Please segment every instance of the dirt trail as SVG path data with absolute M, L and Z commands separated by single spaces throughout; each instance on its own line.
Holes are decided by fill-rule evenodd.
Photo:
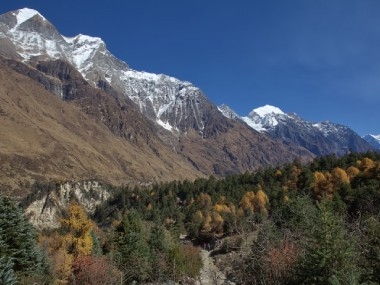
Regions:
M 210 252 L 202 249 L 201 252 L 202 259 L 203 263 L 203 268 L 202 268 L 200 276 L 197 282 L 197 285 L 213 285 L 232 284 L 224 281 L 226 281 L 226 277 L 223 272 L 222 272 L 216 267 L 213 259 L 210 255 Z

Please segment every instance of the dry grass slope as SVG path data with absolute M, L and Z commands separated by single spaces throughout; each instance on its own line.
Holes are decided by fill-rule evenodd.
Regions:
M 104 125 L 98 123 L 91 117 L 82 112 L 79 107 L 70 102 L 64 102 L 27 77 L 9 69 L 2 60 L 0 66 L 0 180 L 5 189 L 16 189 L 23 184 L 27 184 L 36 180 L 78 179 L 99 179 L 115 184 L 128 183 L 134 181 L 150 181 L 182 179 L 187 178 L 191 179 L 201 175 L 193 166 L 165 148 L 161 150 L 159 158 L 150 148 L 138 147 L 115 135 Z

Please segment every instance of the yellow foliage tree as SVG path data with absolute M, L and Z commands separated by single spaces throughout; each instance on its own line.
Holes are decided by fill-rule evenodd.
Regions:
M 352 179 L 360 173 L 360 171 L 357 167 L 353 166 L 351 166 L 347 168 L 346 172 L 350 180 L 351 182 L 352 180 Z
M 239 207 L 244 211 L 248 211 L 253 212 L 254 210 L 254 203 L 255 195 L 253 191 L 249 191 L 245 193 L 241 200 L 239 204 Z
M 267 205 L 269 204 L 269 200 L 265 192 L 260 188 L 257 192 L 254 199 L 254 203 L 255 211 L 266 215 L 268 213 L 267 210 Z
M 211 209 L 212 207 L 212 203 L 211 196 L 207 194 L 201 193 L 197 198 L 196 202 L 199 208 L 206 211 Z
M 331 183 L 331 179 L 332 175 L 329 173 L 324 173 L 317 171 L 316 171 L 313 176 L 313 180 L 312 185 L 316 199 L 320 200 L 324 198 L 332 199 L 333 195 L 333 184 Z
M 299 176 L 302 171 L 298 167 L 294 166 L 292 166 L 292 168 L 290 172 L 289 178 L 286 183 L 285 185 L 285 189 L 288 190 L 295 190 L 297 189 L 297 185 Z
M 207 232 L 211 232 L 212 228 L 212 218 L 210 213 L 207 213 L 204 217 L 203 223 L 202 226 L 202 231 Z
M 75 257 L 79 255 L 90 255 L 93 247 L 93 240 L 91 236 L 91 232 L 93 228 L 92 221 L 88 217 L 84 209 L 78 204 L 71 204 L 68 209 L 68 217 L 61 220 L 61 226 L 64 232 L 63 238 L 64 242 L 67 252 L 74 255 Z
M 374 166 L 374 161 L 369 158 L 366 157 L 361 161 L 359 166 L 360 170 L 364 171 L 368 171 L 370 169 Z
M 67 253 L 65 250 L 61 249 L 57 250 L 51 258 L 53 273 L 56 280 L 56 284 L 60 285 L 64 285 L 69 284 L 69 280 L 71 276 L 72 272 L 72 266 L 74 258 L 72 254 Z
M 211 223 L 212 231 L 216 233 L 222 233 L 223 231 L 224 220 L 220 214 L 214 211 L 211 214 L 212 221 Z
M 221 213 L 230 213 L 235 214 L 235 207 L 233 203 L 228 203 L 225 197 L 226 196 L 222 196 L 216 204 L 215 204 L 213 208 L 216 212 Z
M 336 167 L 331 171 L 332 181 L 335 190 L 339 188 L 341 185 L 345 184 L 349 184 L 350 182 L 349 176 L 347 174 L 342 168 Z
M 372 171 L 372 174 L 373 178 L 379 179 L 380 181 L 380 162 L 376 162 L 371 171 Z

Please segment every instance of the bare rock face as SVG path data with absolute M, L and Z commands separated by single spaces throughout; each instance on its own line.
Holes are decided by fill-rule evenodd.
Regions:
M 67 182 L 59 184 L 53 184 L 39 188 L 28 197 L 24 203 L 26 207 L 25 212 L 32 224 L 39 229 L 53 229 L 59 227 L 59 220 L 62 216 L 63 211 L 68 207 L 69 203 L 74 201 L 82 205 L 88 213 L 93 214 L 96 208 L 96 207 L 108 199 L 111 194 L 97 181 L 84 181 L 82 182 Z M 34 200 L 28 206 L 28 200 L 32 199 Z

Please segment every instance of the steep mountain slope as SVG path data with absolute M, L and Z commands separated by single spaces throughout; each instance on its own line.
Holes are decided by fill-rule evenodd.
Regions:
M 159 155 L 146 143 L 136 144 L 114 135 L 105 125 L 101 124 L 85 113 L 72 102 L 64 102 L 31 79 L 22 75 L 7 67 L 7 60 L 0 60 L 0 67 L 0 169 L 0 178 L 3 190 L 20 187 L 36 180 L 42 181 L 68 179 L 76 180 L 93 179 L 119 184 L 139 181 L 144 182 L 190 178 L 198 177 L 202 174 L 195 170 L 190 164 L 161 146 Z
M 101 39 L 82 35 L 70 38 L 62 36 L 50 22 L 35 10 L 25 8 L 0 15 L 0 54 L 7 59 L 2 63 L 23 75 L 27 76 L 48 91 L 54 93 L 56 97 L 82 111 L 85 116 L 103 130 L 105 125 L 111 135 L 108 139 L 110 145 L 115 135 L 118 143 L 128 142 L 122 147 L 130 149 L 129 153 L 135 153 L 133 157 L 124 156 L 121 160 L 129 167 L 122 167 L 118 179 L 125 179 L 122 173 L 127 168 L 126 176 L 133 180 L 156 179 L 178 179 L 211 174 L 222 175 L 256 169 L 262 166 L 287 162 L 299 157 L 306 160 L 311 158 L 313 154 L 302 148 L 275 141 L 251 129 L 243 122 L 230 120 L 222 115 L 214 104 L 210 102 L 198 88 L 187 82 L 169 76 L 136 71 L 110 53 Z M 100 144 L 96 150 L 101 153 L 101 147 L 109 148 L 107 144 Z M 77 127 L 78 135 L 87 130 Z M 130 164 L 135 165 L 134 172 L 130 168 Z M 148 175 L 146 169 L 153 168 Z M 107 168 L 110 173 L 113 168 Z M 174 169 L 168 174 L 168 169 Z M 74 154 L 80 156 L 81 152 Z
M 99 38 L 81 35 L 70 38 L 62 36 L 49 21 L 35 10 L 25 8 L 20 10 L 10 12 L 0 16 L 0 26 L 1 38 L 8 43 L 2 48 L 0 52 L 5 56 L 26 61 L 54 60 L 59 59 L 67 61 L 74 66 L 93 87 L 98 87 L 100 82 L 106 82 L 119 92 L 132 99 L 139 106 L 141 113 L 170 131 L 180 130 L 185 131 L 191 127 L 202 133 L 204 126 L 205 114 L 203 107 L 210 103 L 198 88 L 187 82 L 168 76 L 136 71 L 129 68 L 126 63 L 116 58 L 107 50 L 104 42 Z
M 345 126 L 325 121 L 318 123 L 314 123 L 306 121 L 292 113 L 285 113 L 277 107 L 268 105 L 252 110 L 247 116 L 243 117 L 234 116 L 244 121 L 252 128 L 260 132 L 265 134 L 274 139 L 280 139 L 289 144 L 295 144 L 307 149 L 317 156 L 332 154 L 342 155 L 350 151 L 359 152 L 364 152 L 372 149 L 372 147 L 351 129 Z M 225 106 L 219 107 L 227 117 L 232 111 Z
M 375 149 L 380 150 L 380 135 L 374 135 L 370 134 L 363 137 L 364 141 L 365 140 L 375 148 Z

